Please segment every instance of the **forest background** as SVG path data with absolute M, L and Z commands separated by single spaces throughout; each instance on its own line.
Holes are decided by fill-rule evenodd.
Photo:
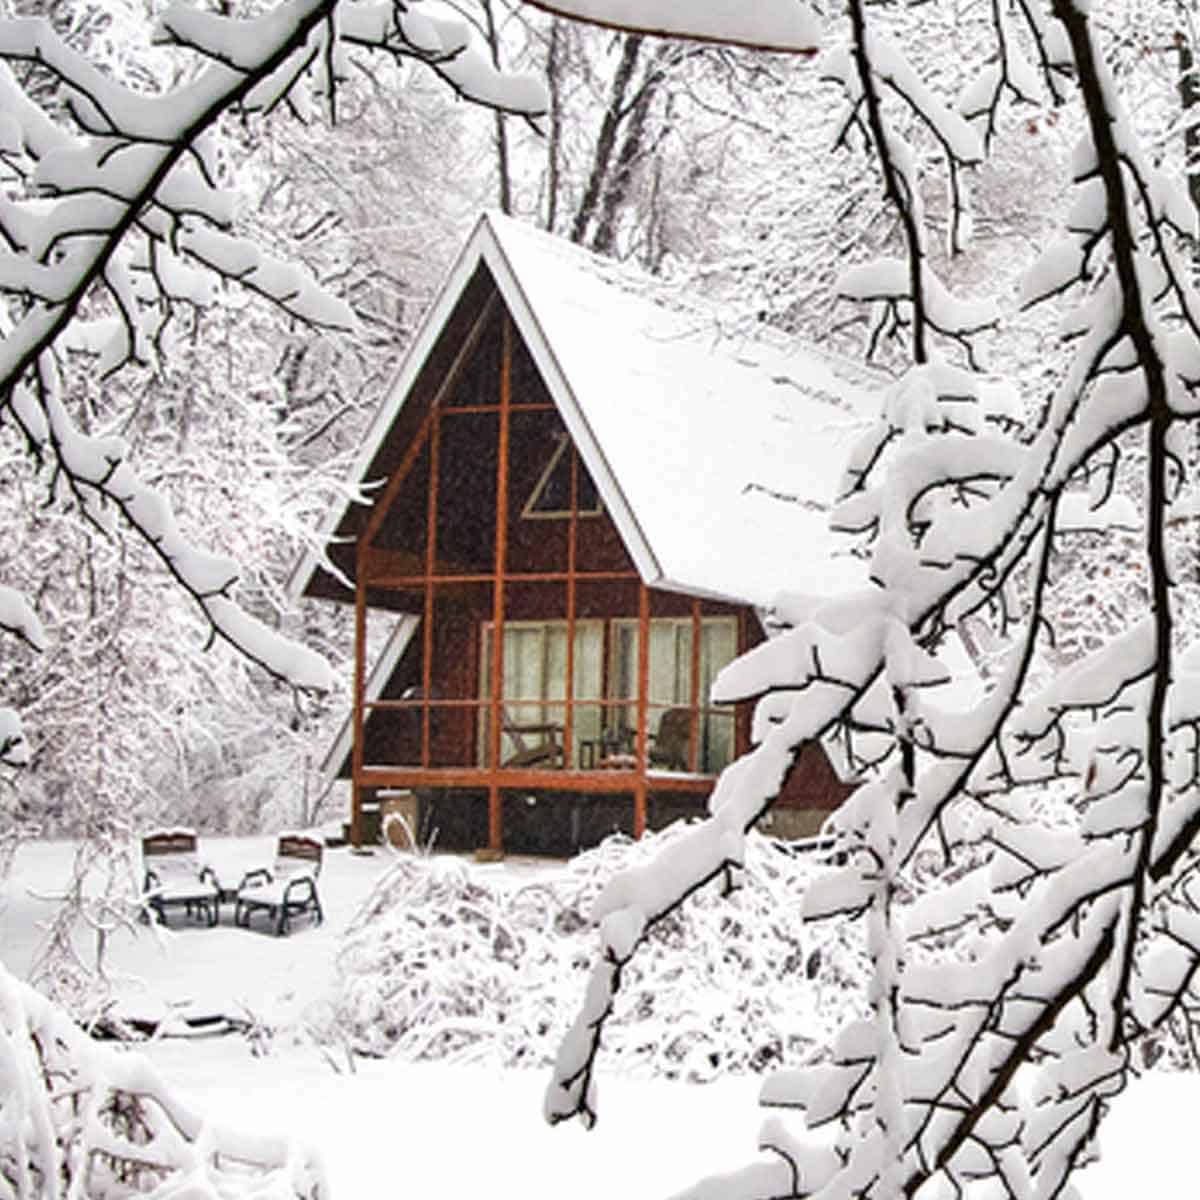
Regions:
M 606 32 L 520 6 L 469 0 L 459 6 L 504 70 L 532 71 L 547 81 L 551 110 L 538 124 L 464 103 L 427 69 L 358 60 L 334 127 L 320 108 L 247 123 L 229 115 L 215 133 L 223 184 L 236 194 L 236 227 L 282 261 L 298 263 L 354 311 L 354 331 L 314 328 L 226 278 L 217 281 L 208 305 L 182 308 L 171 353 L 107 377 L 99 360 L 101 337 L 75 337 L 63 362 L 67 389 L 87 430 L 114 430 L 128 441 L 143 478 L 170 500 L 184 534 L 243 565 L 238 600 L 252 612 L 326 656 L 337 686 L 323 695 L 300 695 L 219 641 L 212 643 L 192 600 L 136 540 L 106 538 L 47 497 L 17 427 L 0 431 L 0 497 L 6 583 L 31 600 L 45 628 L 42 647 L 18 643 L 0 662 L 0 693 L 22 717 L 28 761 L 0 781 L 0 839 L 85 833 L 103 843 L 122 830 L 172 821 L 226 834 L 307 825 L 342 815 L 318 775 L 320 757 L 349 706 L 351 640 L 346 613 L 333 605 L 290 609 L 283 584 L 327 504 L 343 491 L 352 456 L 445 270 L 480 209 L 491 205 L 624 261 L 680 292 L 718 295 L 721 333 L 737 337 L 763 320 L 820 339 L 836 328 L 819 297 L 845 256 L 864 252 L 886 234 L 876 189 L 847 173 L 845 190 L 806 186 L 834 131 L 820 116 L 818 73 L 789 58 Z M 180 83 L 178 54 L 148 43 L 157 5 L 112 0 L 6 4 L 5 15 L 46 15 L 66 41 L 116 79 L 156 93 Z
M 634 267 L 658 289 L 708 303 L 716 337 L 736 340 L 776 332 L 893 367 L 870 312 L 826 301 L 846 267 L 887 251 L 899 234 L 875 178 L 855 153 L 832 154 L 839 133 L 830 84 L 812 59 L 608 31 L 495 0 L 462 0 L 458 5 L 504 70 L 532 71 L 546 80 L 551 109 L 538 123 L 463 103 L 430 71 L 360 60 L 333 127 L 321 109 L 248 123 L 229 115 L 216 133 L 223 181 L 237 196 L 236 225 L 281 260 L 299 263 L 354 310 L 355 331 L 317 330 L 224 279 L 207 306 L 190 309 L 170 354 L 107 378 L 97 368 L 97 346 L 76 341 L 65 367 L 87 429 L 115 429 L 127 439 L 145 480 L 169 498 L 184 532 L 244 566 L 238 599 L 253 612 L 327 656 L 338 689 L 302 697 L 218 641 L 212 644 L 192 602 L 138 543 L 105 538 L 44 497 L 15 428 L 0 433 L 0 488 L 6 581 L 33 601 L 45 626 L 45 650 L 19 645 L 0 662 L 0 691 L 24 719 L 29 763 L 0 780 L 0 838 L 87 833 L 105 843 L 115 831 L 168 821 L 234 834 L 340 816 L 316 767 L 350 703 L 347 614 L 332 605 L 290 610 L 282 585 L 327 503 L 342 491 L 353 452 L 446 267 L 479 210 L 490 204 Z M 971 255 L 937 263 L 949 284 L 1014 311 L 1019 277 L 1052 231 L 1075 129 L 1053 110 L 1024 116 L 1024 137 L 1006 140 L 970 182 L 977 203 Z M 1117 6 L 1108 43 L 1154 154 L 1181 172 L 1193 135 L 1186 116 L 1194 102 L 1191 12 L 1151 1 Z M 179 83 L 179 57 L 147 41 L 156 6 L 122 0 L 6 4 L 5 15 L 46 15 L 65 39 L 115 78 L 157 92 Z M 918 25 L 922 71 L 950 96 L 963 87 L 971 40 L 989 5 L 964 3 L 956 7 L 895 6 L 891 16 L 910 37 Z M 1017 317 L 992 338 L 985 353 L 1037 393 L 1048 357 L 1037 332 Z M 1118 585 L 1089 597 L 1115 630 L 1126 598 Z M 929 197 L 930 223 L 946 237 L 951 215 L 944 197 Z

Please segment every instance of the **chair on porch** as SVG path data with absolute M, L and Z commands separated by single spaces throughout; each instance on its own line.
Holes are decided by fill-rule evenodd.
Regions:
M 547 722 L 528 722 L 514 721 L 506 714 L 502 732 L 512 742 L 513 750 L 500 764 L 505 768 L 514 768 L 544 766 L 558 769 L 564 765 L 563 730 L 561 725 Z
M 244 878 L 236 892 L 235 924 L 248 928 L 252 912 L 266 911 L 277 935 L 286 934 L 291 918 L 309 913 L 314 914 L 318 925 L 324 918 L 317 891 L 317 880 L 323 859 L 323 844 L 315 838 L 300 834 L 281 834 L 278 840 L 275 861 L 271 869 L 260 868 L 250 872 Z
M 661 716 L 658 727 L 649 747 L 649 764 L 670 770 L 687 771 L 689 767 L 688 759 L 691 728 L 691 710 L 685 707 L 667 709 Z

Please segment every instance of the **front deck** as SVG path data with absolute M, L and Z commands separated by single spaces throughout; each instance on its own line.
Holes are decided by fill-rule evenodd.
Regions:
M 428 403 L 407 405 L 408 443 L 355 546 L 356 636 L 352 839 L 363 841 L 362 809 L 380 790 L 407 789 L 499 852 L 515 806 L 566 805 L 582 828 L 603 810 L 604 822 L 638 836 L 668 809 L 700 812 L 717 774 L 748 742 L 748 715 L 708 702 L 715 673 L 748 645 L 751 619 L 743 606 L 651 588 L 645 583 L 509 315 L 495 302 L 483 306 L 447 378 L 432 381 Z M 406 614 L 407 640 L 379 693 L 367 694 L 365 653 L 368 611 Z

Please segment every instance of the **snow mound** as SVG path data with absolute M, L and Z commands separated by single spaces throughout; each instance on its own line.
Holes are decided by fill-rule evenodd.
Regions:
M 647 861 L 686 827 L 681 823 L 634 843 L 619 835 L 531 883 L 456 859 L 402 856 L 352 921 L 340 952 L 332 1018 L 341 1036 L 360 1054 L 549 1068 L 585 987 L 597 940 L 589 915 L 603 886 L 618 870 Z M 651 930 L 643 947 L 623 971 L 623 985 L 605 1036 L 605 1067 L 625 1074 L 704 1081 L 718 1075 L 766 1071 L 782 1063 L 795 1065 L 815 1055 L 847 1019 L 858 1014 L 854 989 L 865 976 L 866 961 L 852 926 L 836 920 L 802 928 L 800 897 L 808 883 L 825 868 L 819 855 L 752 833 L 739 888 L 727 895 L 708 887 Z
M 330 1194 L 321 1161 L 310 1149 L 286 1137 L 259 1134 L 211 1122 L 173 1092 L 146 1058 L 95 1044 L 56 1005 L 0 967 L 0 1195 L 27 1200 L 70 1200 L 82 1196 L 118 1200 L 150 1193 L 207 1200 L 322 1200 Z

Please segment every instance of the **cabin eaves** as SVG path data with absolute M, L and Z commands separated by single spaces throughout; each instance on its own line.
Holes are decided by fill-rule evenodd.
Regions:
M 745 342 L 733 350 L 718 341 L 711 319 L 655 302 L 637 290 L 623 270 L 575 246 L 490 212 L 480 219 L 444 283 L 366 436 L 351 477 L 364 491 L 387 474 L 381 457 L 403 406 L 468 289 L 494 288 L 516 325 L 643 581 L 650 587 L 762 607 L 781 589 L 827 595 L 862 583 L 862 564 L 843 553 L 828 526 L 828 510 L 850 447 L 870 421 L 878 402 L 860 383 L 843 377 L 824 359 L 801 351 Z M 332 505 L 313 545 L 321 548 L 349 535 L 350 501 Z M 305 593 L 317 572 L 332 565 L 316 547 L 299 561 L 288 583 L 293 599 Z

